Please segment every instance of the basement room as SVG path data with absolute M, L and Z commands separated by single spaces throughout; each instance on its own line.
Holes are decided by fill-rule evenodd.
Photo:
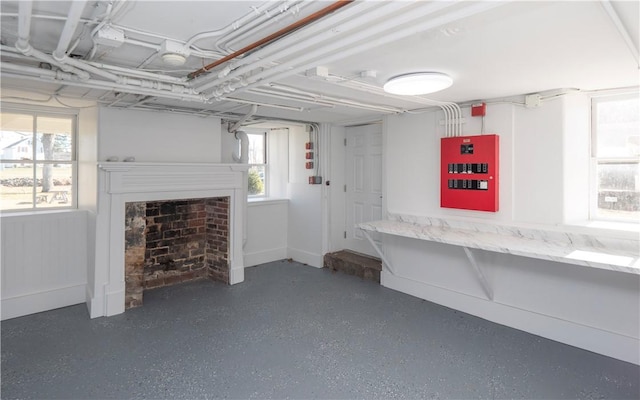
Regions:
M 622 0 L 564 1 L 387 0 L 184 0 L 3 0 L 0 4 L 0 196 L 1 398 L 6 399 L 512 399 L 639 399 L 640 393 L 640 2 Z

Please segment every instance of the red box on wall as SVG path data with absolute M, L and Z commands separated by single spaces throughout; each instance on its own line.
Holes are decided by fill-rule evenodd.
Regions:
M 449 137 L 441 139 L 441 207 L 450 208 L 495 212 L 499 210 L 499 136 L 495 134 L 486 135 Z

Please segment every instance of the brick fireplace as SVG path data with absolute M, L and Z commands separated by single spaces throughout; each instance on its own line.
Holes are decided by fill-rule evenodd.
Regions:
M 143 304 L 143 290 L 160 287 L 197 279 L 208 278 L 229 284 L 229 243 L 228 239 L 229 197 L 218 198 L 193 199 L 147 202 L 129 202 L 125 206 L 125 308 L 137 307 Z
M 232 285 L 244 281 L 243 243 L 245 239 L 247 196 L 247 164 L 106 162 L 98 164 L 98 195 L 96 201 L 97 209 L 89 223 L 95 223 L 95 248 L 89 248 L 95 264 L 88 270 L 87 303 L 91 318 L 121 314 L 126 306 L 140 305 L 145 286 L 149 288 L 202 277 L 219 280 Z M 169 244 L 169 239 L 175 239 L 176 244 Z

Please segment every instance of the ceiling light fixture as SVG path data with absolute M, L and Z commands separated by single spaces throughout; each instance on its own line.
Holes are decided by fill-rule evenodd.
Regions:
M 173 66 L 181 66 L 185 64 L 186 60 L 186 59 L 183 55 L 174 53 L 166 53 L 161 56 L 161 57 L 163 61 L 166 65 Z
M 391 94 L 402 95 L 421 95 L 436 92 L 447 88 L 451 86 L 453 82 L 452 78 L 444 73 L 432 72 L 420 72 L 405 74 L 393 77 L 387 81 L 383 87 L 384 91 Z

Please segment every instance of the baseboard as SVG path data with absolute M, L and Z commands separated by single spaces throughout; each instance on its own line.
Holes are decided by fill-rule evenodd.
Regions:
M 318 268 L 323 268 L 323 258 L 321 254 L 316 254 L 301 250 L 289 247 L 287 250 L 287 258 L 291 258 L 295 261 L 312 266 Z
M 79 284 L 66 287 L 40 292 L 6 298 L 2 298 L 1 313 L 1 319 L 5 320 L 18 317 L 68 306 L 85 303 L 86 284 Z
M 381 285 L 392 289 L 494 322 L 579 348 L 635 364 L 640 364 L 640 340 L 635 338 L 589 326 L 500 303 L 450 290 L 418 281 L 393 275 L 383 270 L 381 276 Z
M 243 282 L 244 280 L 244 266 L 236 266 L 235 268 L 231 268 L 229 272 L 229 284 L 232 285 Z
M 283 247 L 283 248 L 270 249 L 268 250 L 250 253 L 245 253 L 244 257 L 244 261 L 245 267 L 250 267 L 287 258 L 287 248 Z

